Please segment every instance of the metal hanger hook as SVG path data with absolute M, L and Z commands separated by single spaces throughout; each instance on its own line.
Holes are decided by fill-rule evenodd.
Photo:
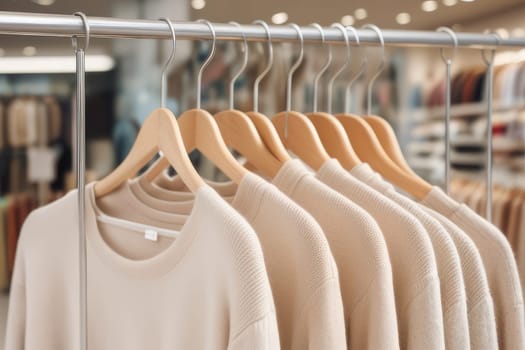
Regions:
M 83 12 L 76 12 L 72 15 L 77 16 L 79 16 L 81 19 L 83 23 L 85 35 L 85 39 L 84 46 L 80 48 L 79 49 L 78 43 L 78 39 L 77 35 L 73 35 L 72 38 L 72 45 L 75 52 L 79 50 L 87 51 L 88 47 L 89 47 L 90 37 L 90 28 L 87 17 Z
M 320 70 L 316 75 L 314 79 L 313 94 L 313 112 L 318 112 L 318 93 L 319 81 L 322 76 L 326 71 L 330 65 L 332 61 L 332 50 L 330 45 L 328 45 L 327 59 L 325 63 Z M 325 35 L 324 30 L 318 23 L 314 23 L 310 25 L 314 27 L 320 32 L 322 46 L 325 44 Z
M 366 59 L 366 55 L 362 55 L 361 64 L 359 70 L 355 76 L 350 79 L 346 87 L 345 92 L 345 113 L 350 113 L 350 96 L 351 88 L 355 81 L 364 73 L 366 66 L 367 61 Z M 352 26 L 346 26 L 346 29 L 350 30 L 354 35 L 357 46 L 360 46 L 360 41 L 359 36 L 356 29 Z M 351 74 L 352 72 L 350 69 L 349 73 Z
M 229 95 L 230 93 L 229 99 L 230 109 L 234 109 L 234 86 L 236 81 L 242 73 L 247 66 L 248 58 L 248 46 L 247 39 L 245 33 L 241 29 L 241 27 L 239 23 L 232 21 L 228 23 L 240 28 L 240 29 L 243 40 L 242 52 L 244 53 L 243 58 L 242 64 L 238 71 L 232 76 L 229 87 Z
M 327 90 L 328 95 L 327 102 L 327 112 L 331 114 L 332 112 L 332 98 L 333 86 L 336 79 L 340 74 L 348 65 L 350 61 L 350 48 L 348 34 L 344 26 L 339 23 L 336 23 L 331 26 L 340 30 L 345 40 L 346 58 L 343 64 L 338 68 L 334 74 L 330 79 L 328 83 Z
M 452 61 L 456 55 L 458 44 L 458 39 L 454 31 L 451 29 L 447 27 L 440 27 L 435 31 L 447 33 L 452 39 L 453 47 L 453 51 L 451 57 L 447 58 L 444 53 L 444 48 L 440 48 L 440 54 L 442 59 L 444 63 L 449 64 L 451 64 Z
M 286 91 L 287 89 L 286 106 L 286 111 L 290 111 L 291 109 L 292 80 L 293 75 L 302 62 L 304 55 L 304 38 L 301 30 L 299 26 L 294 23 L 290 23 L 289 26 L 293 27 L 297 32 L 298 37 L 300 42 L 300 49 L 299 56 L 296 61 L 289 70 L 287 78 L 287 86 Z
M 267 51 L 268 53 L 267 65 L 260 75 L 255 79 L 254 84 L 253 92 L 254 100 L 254 105 L 253 107 L 255 112 L 259 112 L 258 111 L 259 85 L 262 80 L 272 68 L 274 56 L 273 55 L 273 50 L 272 39 L 269 27 L 265 21 L 261 20 L 257 20 L 252 23 L 262 25 L 267 35 L 268 49 Z
M 489 66 L 493 64 L 495 56 L 496 48 L 493 48 L 489 50 L 482 49 L 481 52 L 482 58 L 486 65 Z M 501 38 L 499 34 L 493 32 L 489 33 L 496 39 L 496 46 L 499 46 L 501 42 Z M 487 56 L 487 51 L 489 51 L 489 56 Z
M 211 22 L 207 20 L 199 19 L 197 22 L 206 24 L 209 28 L 212 36 L 212 46 L 209 54 L 207 58 L 201 66 L 198 72 L 197 81 L 197 99 L 196 108 L 199 109 L 201 108 L 201 93 L 202 75 L 204 70 L 212 60 L 215 54 L 216 44 L 216 33 L 214 28 Z
M 377 26 L 373 24 L 367 24 L 362 27 L 362 29 L 370 29 L 376 32 L 380 42 L 381 46 L 382 53 L 381 60 L 380 64 L 375 74 L 373 75 L 368 83 L 367 90 L 367 114 L 371 114 L 372 104 L 372 92 L 373 84 L 378 77 L 384 69 L 386 61 L 385 52 L 385 44 L 383 35 L 381 29 Z
M 172 44 L 172 49 L 168 58 L 166 62 L 163 67 L 161 77 L 161 108 L 165 108 L 166 104 L 167 94 L 167 72 L 169 67 L 172 63 L 175 55 L 176 45 L 176 36 L 174 28 L 171 22 L 168 18 L 163 17 L 158 19 L 165 22 L 166 22 L 171 32 Z

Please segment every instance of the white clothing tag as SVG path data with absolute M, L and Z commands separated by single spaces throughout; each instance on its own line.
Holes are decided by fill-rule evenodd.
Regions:
M 157 241 L 158 237 L 158 232 L 154 230 L 148 229 L 146 229 L 145 232 L 145 239 L 152 241 Z
M 51 148 L 38 148 L 33 147 L 29 148 L 28 147 L 27 156 L 28 165 L 27 170 L 27 175 L 29 182 L 33 183 L 38 182 L 49 182 L 54 181 L 56 176 L 55 172 L 56 152 Z

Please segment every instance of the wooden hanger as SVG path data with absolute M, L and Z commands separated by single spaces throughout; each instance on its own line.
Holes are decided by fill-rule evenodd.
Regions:
M 346 131 L 359 158 L 363 161 L 367 163 L 389 181 L 406 192 L 412 195 L 419 200 L 424 199 L 431 190 L 432 186 L 416 175 L 408 173 L 397 166 L 383 149 L 380 141 L 372 128 L 363 118 L 349 113 L 335 115 Z M 369 115 L 371 110 L 372 84 L 384 68 L 384 53 L 380 67 L 368 84 L 368 97 L 367 110 Z M 380 29 L 373 25 L 367 25 L 363 28 L 368 28 L 374 30 L 378 35 L 384 51 L 384 42 Z
M 416 175 L 414 171 L 410 167 L 403 154 L 394 131 L 389 123 L 381 117 L 373 115 L 367 115 L 362 118 L 368 123 L 377 137 L 382 147 L 391 160 L 401 169 L 411 174 Z
M 142 167 L 148 163 L 157 152 L 162 152 L 166 163 L 172 166 L 180 176 L 191 192 L 195 193 L 199 188 L 205 184 L 202 178 L 198 175 L 189 158 L 183 142 L 181 134 L 174 115 L 168 109 L 160 108 L 153 111 L 148 117 L 139 131 L 137 138 L 129 153 L 121 164 L 111 173 L 99 181 L 95 183 L 94 188 L 95 197 L 99 198 L 113 191 L 130 178 L 134 176 Z
M 234 88 L 235 82 L 247 65 L 248 57 L 248 47 L 245 35 L 243 33 L 244 41 L 243 50 L 244 54 L 243 63 L 238 71 L 233 76 L 229 85 L 230 110 L 222 111 L 214 115 L 215 120 L 219 127 L 222 136 L 227 145 L 236 150 L 244 156 L 250 164 L 254 165 L 256 169 L 261 171 L 268 177 L 273 178 L 282 166 L 282 162 L 271 153 L 266 146 L 253 123 L 245 113 L 234 109 Z M 229 22 L 232 24 L 240 27 L 239 23 L 233 22 Z
M 297 24 L 289 24 L 296 29 L 300 40 L 301 48 L 299 58 L 292 66 L 288 74 L 287 84 L 286 111 L 279 113 L 272 118 L 272 122 L 276 129 L 284 145 L 309 166 L 314 170 L 318 170 L 330 157 L 324 148 L 320 138 L 314 126 L 307 116 L 299 112 L 291 111 L 292 80 L 293 74 L 301 63 L 304 55 L 304 43 L 302 33 Z
M 314 103 L 313 112 L 305 114 L 314 125 L 324 147 L 330 156 L 337 159 L 343 167 L 349 170 L 361 162 L 354 150 L 343 127 L 340 123 L 331 113 L 331 108 L 333 84 L 338 75 L 347 67 L 350 59 L 350 52 L 348 36 L 345 27 L 339 24 L 335 24 L 332 26 L 337 28 L 342 32 L 345 39 L 346 47 L 346 59 L 343 65 L 337 70 L 328 83 L 328 113 L 318 112 L 317 107 L 318 89 L 319 81 L 322 75 L 328 68 L 332 60 L 332 54 L 330 46 L 328 46 L 328 55 L 326 63 L 317 74 L 314 80 L 314 94 L 313 99 Z M 322 28 L 318 23 L 312 24 L 320 31 L 323 44 L 325 41 L 324 32 Z M 346 28 L 350 28 L 355 31 L 351 26 Z
M 215 53 L 216 36 L 214 28 L 209 21 L 203 20 L 199 20 L 209 26 L 213 38 L 211 50 L 210 54 L 199 70 L 197 80 L 197 108 L 185 112 L 177 118 L 186 149 L 190 152 L 195 149 L 197 149 L 216 165 L 224 174 L 238 185 L 248 172 L 232 155 L 228 149 L 221 135 L 219 128 L 212 115 L 208 112 L 200 108 L 201 102 L 201 88 L 202 74 L 207 65 L 210 63 Z M 155 166 L 149 169 L 146 176 L 148 180 L 153 181 L 168 165 L 166 161 L 158 161 Z
M 111 192 L 137 173 L 143 166 L 147 164 L 156 153 L 162 152 L 166 163 L 172 166 L 178 173 L 191 192 L 195 193 L 200 187 L 205 185 L 204 181 L 198 174 L 188 157 L 176 119 L 172 112 L 165 108 L 160 108 L 154 110 L 147 118 L 140 129 L 136 140 L 129 153 L 124 160 L 113 172 L 94 184 L 94 197 L 99 198 Z M 165 106 L 166 88 L 166 80 L 167 70 L 174 57 L 175 49 L 175 32 L 172 24 L 168 19 L 162 18 L 168 25 L 171 31 L 173 43 L 172 50 L 167 62 L 164 67 L 161 78 L 161 107 Z
M 254 80 L 253 95 L 254 100 L 253 105 L 254 111 L 248 112 L 246 114 L 250 119 L 256 128 L 261 138 L 266 146 L 279 161 L 283 163 L 291 159 L 276 130 L 269 118 L 258 111 L 259 85 L 262 80 L 270 70 L 273 64 L 273 47 L 271 39 L 271 34 L 267 23 L 261 20 L 257 20 L 252 23 L 262 25 L 267 34 L 268 51 L 268 56 L 267 65 L 260 75 Z

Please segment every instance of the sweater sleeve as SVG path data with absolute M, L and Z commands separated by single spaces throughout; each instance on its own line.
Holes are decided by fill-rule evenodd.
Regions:
M 228 348 L 228 350 L 243 350 L 247 349 L 254 350 L 279 350 L 280 346 L 277 322 L 275 312 L 271 312 L 264 317 L 252 323 L 230 341 Z
M 13 274 L 10 291 L 9 306 L 7 321 L 5 345 L 5 350 L 21 350 L 25 349 L 26 307 L 25 270 L 24 252 L 22 239 L 18 245 L 15 262 L 15 268 Z
M 337 350 L 343 350 L 347 349 L 343 304 L 338 279 L 329 279 L 323 283 L 311 297 L 303 309 L 299 327 L 297 328 L 293 338 L 293 349 L 316 350 L 324 349 Z
M 407 307 L 406 311 L 401 322 L 405 323 L 404 331 L 408 332 L 404 338 L 406 343 L 403 345 L 403 337 L 401 337 L 401 349 L 422 349 L 445 350 L 444 331 L 444 327 L 439 290 L 439 279 L 436 277 L 428 281 L 425 286 L 418 295 L 414 297 Z M 403 334 L 403 327 L 400 333 Z

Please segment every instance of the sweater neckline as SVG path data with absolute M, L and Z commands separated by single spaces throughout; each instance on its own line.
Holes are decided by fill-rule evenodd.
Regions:
M 232 182 L 214 182 L 206 180 L 206 183 L 214 190 L 218 190 L 219 194 L 226 197 L 227 202 L 247 219 L 250 219 L 256 216 L 259 206 L 267 189 L 267 186 L 272 186 L 258 176 L 248 172 L 242 179 L 239 185 Z M 169 215 L 175 213 L 186 214 L 193 204 L 195 199 L 193 194 L 185 191 L 168 190 L 146 180 L 140 179 L 130 181 L 128 184 L 133 196 L 138 200 L 151 207 L 166 212 L 170 212 Z
M 101 260 L 105 264 L 114 269 L 136 278 L 154 278 L 162 276 L 174 269 L 184 256 L 193 241 L 199 232 L 200 225 L 200 221 L 214 206 L 207 203 L 213 202 L 213 191 L 207 186 L 203 186 L 196 191 L 195 198 L 195 202 L 193 208 L 186 221 L 180 230 L 178 235 L 168 247 L 159 253 L 149 258 L 137 260 L 126 257 L 115 250 L 106 242 L 101 233 L 97 220 L 97 215 L 102 212 L 97 206 L 94 194 L 94 183 L 90 183 L 86 188 L 86 238 L 89 246 Z

